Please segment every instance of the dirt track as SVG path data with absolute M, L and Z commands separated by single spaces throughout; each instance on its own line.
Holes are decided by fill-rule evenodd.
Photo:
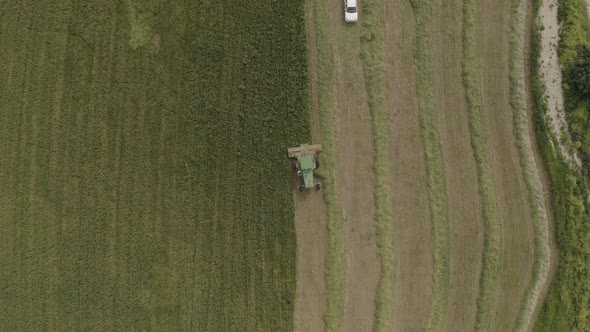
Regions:
M 411 6 L 406 0 L 383 1 L 387 86 L 387 103 L 391 116 L 391 170 L 394 181 L 393 189 L 395 266 L 393 323 L 396 331 L 421 330 L 427 327 L 432 303 L 433 269 L 432 228 L 427 190 L 427 168 L 418 117 L 414 52 L 415 22 Z M 375 292 L 379 272 L 374 217 L 373 135 L 360 54 L 363 13 L 361 3 L 360 22 L 353 26 L 344 24 L 341 10 L 343 1 L 331 0 L 325 5 L 331 9 L 330 19 L 322 28 L 328 32 L 329 48 L 334 83 L 330 95 L 336 116 L 336 127 L 338 175 L 341 186 L 340 198 L 344 215 L 346 264 L 343 330 L 352 331 L 370 330 L 374 326 Z M 472 330 L 475 325 L 483 249 L 484 229 L 481 197 L 471 139 L 462 73 L 462 1 L 432 1 L 433 92 L 438 133 L 442 151 L 447 186 L 450 256 L 449 294 L 445 325 L 448 330 Z M 482 74 L 481 88 L 494 194 L 502 226 L 501 263 L 492 315 L 492 330 L 507 330 L 513 326 L 525 290 L 530 279 L 533 259 L 533 223 L 512 126 L 512 110 L 509 103 L 508 65 L 510 1 L 479 2 L 479 49 Z M 322 330 L 321 312 L 309 313 L 311 309 L 297 307 L 297 321 L 313 317 L 312 330 Z M 310 301 L 309 294 L 299 290 L 308 284 L 298 275 L 298 295 L 308 294 L 302 301 Z M 312 69 L 315 62 L 315 42 L 309 43 Z M 314 17 L 309 0 L 307 16 L 308 21 Z M 314 299 L 325 302 L 325 293 L 320 292 Z M 321 204 L 315 204 L 319 214 L 323 214 Z M 313 25 L 308 25 L 310 35 L 314 34 Z M 316 283 L 321 279 L 316 276 L 309 281 Z M 299 248 L 299 261 L 305 253 Z

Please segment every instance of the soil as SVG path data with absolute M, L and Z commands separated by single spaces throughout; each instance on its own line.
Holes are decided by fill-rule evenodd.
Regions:
M 295 331 L 322 331 L 324 327 L 323 316 L 326 310 L 327 299 L 325 277 L 325 266 L 327 251 L 327 231 L 326 208 L 321 192 L 311 191 L 300 193 L 295 189 L 294 191 L 296 208 L 297 264 L 297 278 L 295 312 Z

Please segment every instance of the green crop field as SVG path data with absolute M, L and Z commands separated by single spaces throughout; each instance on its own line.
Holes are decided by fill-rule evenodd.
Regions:
M 83 330 L 162 330 L 285 331 L 293 328 L 296 246 L 290 166 L 285 159 L 285 148 L 309 138 L 307 71 L 302 1 L 199 0 L 195 1 L 52 1 L 0 0 L 0 306 L 2 331 Z

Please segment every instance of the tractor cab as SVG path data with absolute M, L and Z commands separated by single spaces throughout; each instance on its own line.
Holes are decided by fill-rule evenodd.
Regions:
M 298 176 L 302 178 L 303 183 L 297 186 L 298 190 L 301 191 L 304 189 L 316 188 L 316 190 L 321 189 L 321 183 L 314 183 L 314 170 L 318 168 L 320 164 L 318 155 L 322 149 L 321 145 L 311 145 L 303 144 L 299 147 L 291 148 L 288 149 L 288 156 L 292 161 L 293 167 L 296 171 Z

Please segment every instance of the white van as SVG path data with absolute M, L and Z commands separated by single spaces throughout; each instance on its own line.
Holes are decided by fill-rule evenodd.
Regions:
M 358 20 L 357 0 L 344 0 L 345 21 L 350 23 L 355 22 Z

